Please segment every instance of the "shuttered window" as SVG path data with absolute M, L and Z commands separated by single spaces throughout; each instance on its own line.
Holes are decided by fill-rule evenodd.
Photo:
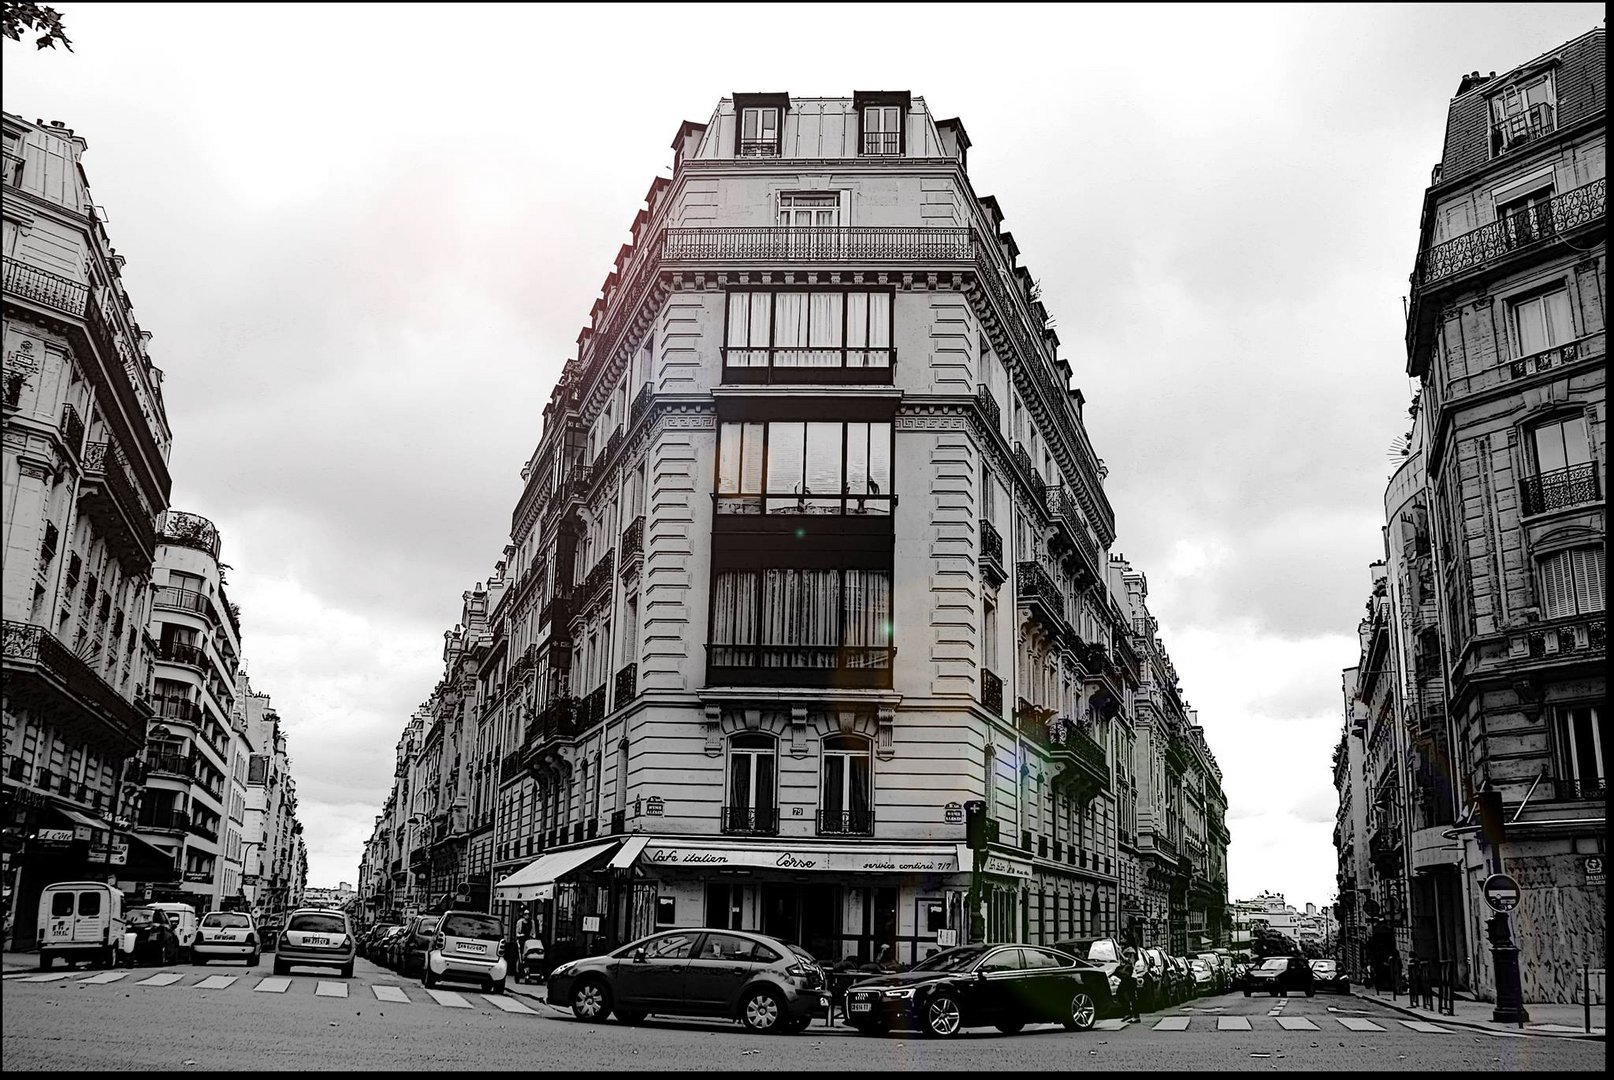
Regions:
M 1605 606 L 1605 584 L 1602 551 L 1596 547 L 1583 547 L 1555 553 L 1540 560 L 1541 600 L 1544 617 L 1549 618 L 1603 611 Z

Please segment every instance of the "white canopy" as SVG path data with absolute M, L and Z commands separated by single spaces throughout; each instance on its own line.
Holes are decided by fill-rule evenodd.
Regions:
M 553 899 L 555 881 L 618 844 L 619 840 L 544 854 L 525 867 L 499 882 L 494 889 L 495 899 L 510 901 L 544 900 Z

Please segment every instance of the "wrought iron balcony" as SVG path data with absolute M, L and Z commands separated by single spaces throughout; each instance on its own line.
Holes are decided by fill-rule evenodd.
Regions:
M 58 723 L 98 746 L 125 754 L 137 751 L 145 742 L 148 712 L 142 705 L 125 697 L 44 627 L 8 620 L 3 623 L 3 647 L 0 651 L 8 690 L 14 701 L 30 703 L 48 714 Z
M 89 289 L 85 284 L 28 264 L 19 260 L 8 257 L 3 259 L 4 281 L 4 292 L 9 296 L 21 297 L 72 316 L 83 318 Z
M 162 515 L 158 535 L 161 541 L 166 544 L 189 547 L 207 554 L 216 561 L 220 553 L 220 538 L 217 528 L 211 521 L 198 515 L 181 511 L 169 510 Z
M 817 827 L 819 835 L 872 836 L 874 824 L 874 814 L 872 810 L 820 810 L 817 814 Z
M 981 697 L 982 703 L 986 710 L 996 716 L 1002 717 L 1003 713 L 1003 680 L 990 670 L 983 668 L 981 672 Z
M 739 157 L 778 157 L 780 153 L 780 143 L 777 137 L 767 139 L 741 139 L 739 145 Z
M 1022 479 L 1030 489 L 1034 500 L 1040 508 L 1046 509 L 1046 484 L 1023 444 L 1016 441 L 1013 452 L 1013 459 Z
M 864 156 L 888 156 L 900 154 L 900 132 L 892 132 L 862 132 L 861 151 Z
M 1018 701 L 1014 713 L 1014 723 L 1020 734 L 1037 745 L 1046 746 L 1050 743 L 1050 730 L 1049 725 L 1054 711 L 1033 704 L 1022 699 Z
M 613 579 L 615 560 L 613 551 L 607 551 L 589 572 L 576 591 L 576 604 L 573 612 L 574 616 L 586 608 L 601 591 L 605 590 Z
M 1558 195 L 1521 213 L 1511 214 L 1428 249 L 1419 261 L 1417 281 L 1421 288 L 1467 270 L 1487 265 L 1595 223 L 1606 215 L 1606 178 Z
M 654 401 L 654 397 L 651 383 L 646 383 L 641 386 L 634 399 L 630 408 L 629 419 L 630 428 L 635 425 L 650 412 Z
M 188 778 L 193 774 L 194 765 L 191 759 L 183 755 L 170 753 L 148 753 L 146 763 L 148 774 L 165 774 Z
M 210 599 L 203 593 L 193 590 L 169 586 L 157 588 L 153 602 L 154 607 L 186 611 L 200 614 L 213 621 L 217 621 L 216 611 Z
M 1056 722 L 1050 729 L 1050 747 L 1056 759 L 1064 758 L 1068 764 L 1074 765 L 1090 784 L 1098 788 L 1108 787 L 1110 773 L 1109 764 L 1102 747 L 1094 740 L 1076 723 L 1067 719 Z
M 85 449 L 82 462 L 84 473 L 80 494 L 80 504 L 101 526 L 116 549 L 125 555 L 148 564 L 155 555 L 156 534 L 152 514 L 130 477 L 123 455 L 113 443 L 104 440 L 90 443 Z
M 669 228 L 663 235 L 661 261 L 668 263 L 696 262 L 801 261 L 834 263 L 857 262 L 956 262 L 972 260 L 974 252 L 970 229 L 958 228 L 892 227 L 726 227 L 722 228 Z
M 999 405 L 987 384 L 978 384 L 976 399 L 977 407 L 983 421 L 991 431 L 997 432 L 1001 430 L 1001 411 Z
M 989 580 L 989 584 L 994 588 L 1001 584 L 1006 576 L 1003 563 L 1003 547 L 1001 535 L 989 519 L 983 518 L 979 520 L 980 538 L 979 565 L 982 572 Z
M 1017 562 L 1016 583 L 1018 602 L 1030 608 L 1034 618 L 1040 621 L 1050 636 L 1061 640 L 1070 630 L 1064 616 L 1064 598 L 1050 574 L 1040 563 L 1033 561 Z
M 636 684 L 637 666 L 636 662 L 625 665 L 616 673 L 614 689 L 614 708 L 621 708 L 637 696 L 637 688 Z
M 1606 777 L 1595 777 L 1593 778 L 1563 779 L 1555 781 L 1556 796 L 1560 800 L 1591 800 L 1602 801 L 1606 799 Z
M 1521 482 L 1522 513 L 1526 515 L 1538 514 L 1565 507 L 1598 501 L 1600 494 L 1596 462 L 1587 462 L 1523 478 Z
M 64 403 L 61 414 L 60 427 L 63 439 L 71 453 L 76 457 L 82 454 L 85 426 L 76 408 L 70 403 Z
M 726 834 L 777 836 L 779 816 L 777 807 L 761 807 L 725 806 L 721 809 L 722 832 Z
M 645 516 L 641 514 L 635 518 L 623 532 L 621 540 L 622 559 L 625 567 L 631 558 L 642 556 L 644 548 L 644 538 Z
M 1076 573 L 1084 585 L 1095 583 L 1103 572 L 1104 560 L 1083 519 L 1078 502 L 1067 485 L 1048 487 L 1047 506 L 1056 526 L 1055 537 L 1069 546 L 1069 551 L 1082 555 L 1082 561 L 1075 564 Z
M 578 727 L 580 731 L 586 730 L 602 720 L 606 714 L 607 690 L 602 684 L 583 699 L 577 713 Z
M 154 720 L 161 722 L 176 722 L 194 726 L 200 726 L 205 723 L 205 713 L 197 703 L 184 698 L 161 696 L 152 699 L 151 703 L 155 713 Z
M 159 660 L 194 668 L 201 671 L 209 670 L 210 665 L 205 651 L 197 646 L 176 642 L 168 642 L 161 646 L 157 655 Z

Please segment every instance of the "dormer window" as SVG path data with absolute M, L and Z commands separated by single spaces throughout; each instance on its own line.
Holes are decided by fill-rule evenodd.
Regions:
M 898 156 L 906 153 L 905 125 L 904 120 L 911 103 L 910 94 L 905 91 L 891 91 L 871 92 L 862 91 L 854 93 L 854 104 L 859 126 L 858 151 L 861 156 Z
M 1552 73 L 1548 71 L 1516 82 L 1504 88 L 1490 99 L 1491 140 L 1491 156 L 1495 157 L 1552 133 L 1556 127 L 1555 98 Z
M 781 93 L 735 93 L 734 100 L 736 117 L 735 156 L 740 157 L 777 157 L 781 155 L 783 124 L 790 105 L 788 95 Z

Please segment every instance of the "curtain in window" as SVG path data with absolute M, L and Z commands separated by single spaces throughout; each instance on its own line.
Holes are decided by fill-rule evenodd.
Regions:
M 840 366 L 842 349 L 844 318 L 843 312 L 844 295 L 839 292 L 816 292 L 810 294 L 809 313 L 809 344 L 812 348 L 804 362 L 806 366 Z
M 759 584 L 756 571 L 725 571 L 717 574 L 713 592 L 712 664 L 719 666 L 749 666 L 755 663 L 755 654 Z
M 730 759 L 730 806 L 735 809 L 771 809 L 774 805 L 774 755 L 772 749 L 732 749 Z
M 775 361 L 776 366 L 797 366 L 803 364 L 802 353 L 808 345 L 808 292 L 779 292 L 774 295 L 774 343 L 777 350 Z
M 770 569 L 763 571 L 763 666 L 782 667 L 835 667 L 838 638 L 836 622 L 839 610 L 839 579 L 836 570 L 808 571 Z
M 726 365 L 738 367 L 747 366 L 768 366 L 770 292 L 735 292 L 729 294 Z
M 891 295 L 887 293 L 854 292 L 846 294 L 847 318 L 847 367 L 885 367 L 890 365 L 890 311 Z
M 890 665 L 891 626 L 891 577 L 887 571 L 846 570 L 846 598 L 843 637 L 847 650 L 849 667 L 885 668 Z

